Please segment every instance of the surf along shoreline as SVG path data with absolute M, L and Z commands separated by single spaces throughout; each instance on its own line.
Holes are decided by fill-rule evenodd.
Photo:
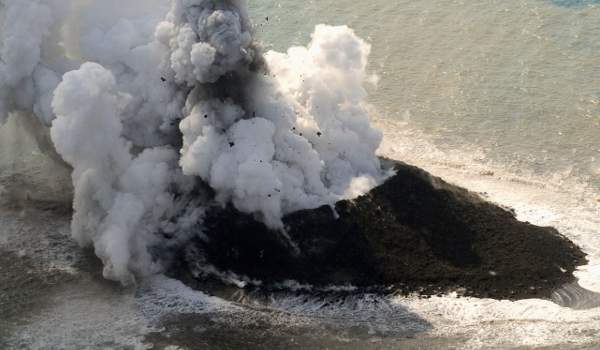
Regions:
M 338 202 L 334 209 L 328 206 L 292 213 L 284 218 L 287 237 L 279 232 L 272 231 L 249 215 L 241 213 L 231 206 L 210 208 L 205 219 L 205 238 L 195 238 L 178 252 L 177 262 L 168 273 L 194 288 L 218 294 L 229 286 L 265 291 L 341 292 L 346 293 L 370 292 L 405 295 L 417 294 L 424 297 L 455 292 L 461 296 L 515 300 L 534 298 L 551 300 L 553 292 L 565 285 L 577 283 L 573 273 L 578 267 L 587 264 L 586 256 L 580 248 L 552 227 L 541 227 L 517 220 L 513 212 L 483 199 L 477 194 L 446 182 L 417 167 L 383 158 L 384 165 L 397 173 L 383 184 L 355 200 Z

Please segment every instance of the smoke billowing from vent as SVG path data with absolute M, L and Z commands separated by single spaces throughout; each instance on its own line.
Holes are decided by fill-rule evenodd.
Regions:
M 72 177 L 74 191 L 72 233 L 80 244 L 93 247 L 105 265 L 105 277 L 126 283 L 163 268 L 150 247 L 176 242 L 202 230 L 202 216 L 207 205 L 232 203 L 239 211 L 253 214 L 271 228 L 283 230 L 282 218 L 286 213 L 328 204 L 364 193 L 382 180 L 383 175 L 376 154 L 382 135 L 371 127 L 364 104 L 366 83 L 373 78 L 365 72 L 370 47 L 348 28 L 318 25 L 308 46 L 290 48 L 287 53 L 261 53 L 253 38 L 244 0 L 136 0 L 125 2 L 113 0 L 1 0 L 0 121 L 17 114 L 32 114 L 49 130 L 56 152 L 73 168 Z M 208 184 L 215 198 L 201 189 Z

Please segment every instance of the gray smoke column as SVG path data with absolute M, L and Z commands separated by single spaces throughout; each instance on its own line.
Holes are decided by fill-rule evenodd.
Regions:
M 287 53 L 261 53 L 253 39 L 245 1 L 228 0 L 133 0 L 124 5 L 117 0 L 1 0 L 3 20 L 0 71 L 0 119 L 16 113 L 31 113 L 48 126 L 56 150 L 73 169 L 74 203 L 72 234 L 83 246 L 92 246 L 105 265 L 104 276 L 127 284 L 164 268 L 152 247 L 183 240 L 194 232 L 202 232 L 202 216 L 207 205 L 232 203 L 239 210 L 253 215 L 274 229 L 283 230 L 282 216 L 291 212 L 335 203 L 339 199 L 357 197 L 382 181 L 384 177 L 376 154 L 382 134 L 370 126 L 365 106 L 365 85 L 374 79 L 366 70 L 370 46 L 345 27 L 317 26 L 308 46 L 290 48 Z M 217 196 L 211 199 L 201 188 L 207 184 Z

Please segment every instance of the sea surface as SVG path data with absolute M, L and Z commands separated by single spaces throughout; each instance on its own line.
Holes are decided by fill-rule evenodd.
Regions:
M 576 272 L 581 288 L 600 293 L 600 39 L 600 1 L 532 0 L 420 0 L 368 1 L 344 0 L 294 1 L 248 0 L 258 36 L 265 49 L 286 50 L 291 44 L 306 45 L 315 24 L 348 25 L 372 45 L 370 71 L 380 77 L 377 85 L 369 88 L 373 122 L 385 133 L 379 154 L 416 164 L 441 177 L 476 192 L 488 200 L 513 208 L 519 219 L 555 227 L 583 248 L 591 261 Z M 237 291 L 213 298 L 160 275 L 128 290 L 101 279 L 101 267 L 91 252 L 79 249 L 69 236 L 70 214 L 63 204 L 46 203 L 44 199 L 71 198 L 61 183 L 47 179 L 68 179 L 68 174 L 35 148 L 36 142 L 14 118 L 0 132 L 0 164 L 11 164 L 0 175 L 0 191 L 20 191 L 24 203 L 37 199 L 36 205 L 17 208 L 0 204 L 0 349 L 329 349 L 600 349 L 600 298 L 572 285 L 557 293 L 554 300 L 503 301 L 460 297 L 455 293 L 431 298 L 361 295 L 345 298 L 284 293 L 264 298 Z
M 600 1 L 536 0 L 432 0 L 356 1 L 352 0 L 286 1 L 257 0 L 249 2 L 257 24 L 257 31 L 266 49 L 286 50 L 290 43 L 306 45 L 315 24 L 348 25 L 373 46 L 369 69 L 380 77 L 378 87 L 370 89 L 370 102 L 376 107 L 378 120 L 406 122 L 406 127 L 419 130 L 440 149 L 455 153 L 466 147 L 469 153 L 476 149 L 485 161 L 499 163 L 511 171 L 578 179 L 598 191 L 600 184 Z

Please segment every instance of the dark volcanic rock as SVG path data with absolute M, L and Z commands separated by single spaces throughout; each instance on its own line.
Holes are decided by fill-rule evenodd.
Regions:
M 532 297 L 549 298 L 553 290 L 574 280 L 572 272 L 587 261 L 579 248 L 552 228 L 536 226 L 516 220 L 513 213 L 486 201 L 466 190 L 447 183 L 414 166 L 393 162 L 397 174 L 366 195 L 352 201 L 342 201 L 336 204 L 334 212 L 329 206 L 293 213 L 284 218 L 290 240 L 281 233 L 271 231 L 248 215 L 242 214 L 232 208 L 215 208 L 208 213 L 205 223 L 208 240 L 197 239 L 188 246 L 182 263 L 174 273 L 188 282 L 196 259 L 202 255 L 201 266 L 211 265 L 222 271 L 228 271 L 262 281 L 267 287 L 288 279 L 319 286 L 348 284 L 368 288 L 379 286 L 405 293 L 418 292 L 425 295 L 461 289 L 464 295 L 516 299 Z M 196 279 L 209 276 L 195 272 Z

